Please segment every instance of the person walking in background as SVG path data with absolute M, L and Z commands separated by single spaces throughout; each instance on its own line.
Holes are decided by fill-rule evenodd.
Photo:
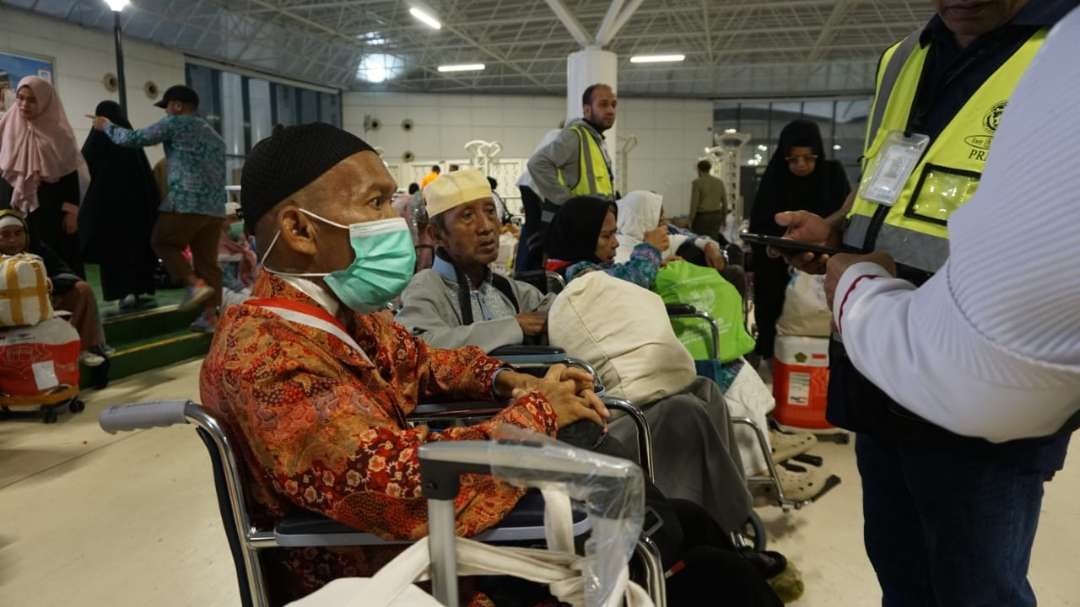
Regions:
M 188 290 L 180 310 L 193 310 L 204 305 L 203 315 L 191 326 L 194 330 L 213 331 L 217 318 L 217 308 L 221 302 L 222 274 L 217 258 L 227 195 L 225 189 L 225 143 L 210 124 L 196 114 L 199 103 L 197 92 L 185 86 L 178 85 L 169 88 L 156 106 L 165 109 L 167 116 L 149 127 L 135 130 L 116 125 L 106 116 L 94 116 L 93 128 L 103 132 L 117 145 L 135 148 L 164 143 L 166 157 L 168 193 L 160 208 L 151 241 L 154 249 L 163 260 L 173 280 L 187 285 Z M 182 254 L 186 246 L 191 248 L 194 270 Z
M 542 270 L 543 264 L 542 212 L 543 202 L 526 164 L 517 182 L 521 196 L 524 218 L 515 259 L 515 272 Z M 547 132 L 533 153 L 533 155 L 556 139 L 563 132 L 559 129 L 554 129 Z
M 151 247 L 150 238 L 157 216 L 157 209 L 160 202 L 158 191 L 148 159 L 142 150 L 125 148 L 116 145 L 102 132 L 92 130 L 83 146 L 82 153 L 89 167 L 92 181 L 79 212 L 79 233 L 84 260 L 100 264 L 103 295 L 105 301 L 119 300 L 120 310 L 139 308 L 139 296 L 151 296 L 155 293 L 154 276 L 157 258 Z M 119 104 L 113 101 L 103 101 L 95 108 L 95 115 L 104 116 L 120 127 L 132 129 Z
M 7 72 L 0 69 L 0 118 L 4 115 L 9 107 L 14 106 L 14 94 L 11 88 L 11 75 Z
M 826 160 L 823 141 L 817 123 L 805 120 L 796 120 L 785 126 L 780 135 L 778 146 L 770 160 L 757 193 L 751 215 L 749 228 L 751 232 L 780 236 L 785 230 L 775 223 L 774 217 L 778 212 L 805 210 L 825 217 L 840 209 L 851 190 L 845 170 L 839 162 Z M 754 246 L 752 265 L 754 276 L 754 313 L 758 331 L 757 352 L 764 360 L 772 357 L 776 331 L 775 327 L 784 305 L 785 292 L 789 278 L 789 268 L 784 259 L 769 257 L 764 247 Z
M 425 188 L 433 181 L 439 177 L 441 173 L 441 167 L 438 165 L 433 165 L 429 173 L 422 178 L 419 185 L 421 190 Z
M 0 208 L 15 208 L 27 218 L 31 241 L 44 243 L 58 255 L 69 269 L 80 277 L 85 277 L 79 253 L 79 242 L 76 234 L 79 205 L 90 181 L 90 175 L 59 97 L 51 83 L 38 77 L 30 76 L 21 80 L 16 88 L 16 106 L 6 113 L 0 123 Z
M 726 190 L 723 181 L 709 174 L 712 167 L 711 161 L 701 160 L 696 165 L 698 177 L 692 182 L 689 216 L 690 227 L 693 232 L 699 235 L 717 239 L 721 231 L 725 226 L 728 209 Z

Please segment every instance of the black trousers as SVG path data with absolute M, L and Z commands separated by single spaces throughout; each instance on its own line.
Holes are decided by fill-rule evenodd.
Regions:
M 543 269 L 542 214 L 542 200 L 536 192 L 527 186 L 519 186 L 525 214 L 525 222 L 521 232 L 515 262 L 515 272 L 522 272 Z
M 790 279 L 789 268 L 783 258 L 772 259 L 768 257 L 763 247 L 754 247 L 753 256 L 754 286 L 754 313 L 758 331 L 756 353 L 765 358 L 772 358 L 776 333 L 776 324 L 782 312 L 787 285 Z

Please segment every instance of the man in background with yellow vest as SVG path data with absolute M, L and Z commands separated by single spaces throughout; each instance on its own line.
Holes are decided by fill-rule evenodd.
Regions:
M 543 200 L 539 243 L 543 243 L 543 237 L 555 214 L 565 201 L 574 196 L 592 196 L 615 200 L 614 174 L 611 161 L 604 143 L 603 133 L 615 124 L 617 100 L 611 86 L 597 83 L 586 88 L 582 96 L 583 118 L 572 120 L 555 139 L 535 152 L 528 162 L 527 168 L 535 189 Z M 525 231 L 531 232 L 526 225 Z
M 1052 27 L 1079 4 L 1078 0 L 933 0 L 938 13 L 928 25 L 887 50 L 879 64 L 876 95 L 869 119 L 860 187 L 840 212 L 826 219 L 804 212 L 777 214 L 777 223 L 788 226 L 788 238 L 838 246 L 850 251 L 891 255 L 899 277 L 921 285 L 949 258 L 947 219 L 975 193 L 1003 108 Z M 883 590 L 883 606 L 1034 606 L 1036 602 L 1027 574 L 1045 484 L 1064 464 L 1068 435 L 998 443 L 954 434 L 909 412 L 860 374 L 847 357 L 839 335 L 830 348 L 829 420 L 857 433 L 856 454 L 862 480 L 866 548 Z M 807 271 L 822 271 L 824 259 L 805 255 L 791 261 Z M 835 305 L 842 307 L 845 293 L 835 293 Z M 1024 200 L 1017 200 L 1017 213 L 1025 213 Z M 1001 272 L 1009 271 L 1003 254 Z

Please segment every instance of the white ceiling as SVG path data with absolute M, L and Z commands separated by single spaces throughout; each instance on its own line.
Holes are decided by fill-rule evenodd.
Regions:
M 552 9 L 561 6 L 579 22 L 583 33 L 592 40 L 613 0 L 426 0 L 423 5 L 443 22 L 442 30 L 432 30 L 408 14 L 415 2 L 391 0 L 137 0 L 123 13 L 124 35 L 179 49 L 194 55 L 341 89 L 485 93 L 560 94 L 565 88 L 565 56 L 581 47 Z M 623 12 L 636 7 L 607 48 L 619 54 L 619 93 L 624 95 L 732 98 L 866 94 L 872 87 L 874 70 L 882 49 L 924 23 L 932 12 L 930 0 L 614 0 Z M 112 18 L 103 0 L 0 0 L 0 4 L 23 8 L 99 29 L 111 29 Z M 631 65 L 630 55 L 656 52 L 685 53 L 686 61 L 675 64 Z M 437 73 L 436 66 L 448 63 L 485 63 L 485 71 L 451 74 Z M 358 67 L 370 78 L 387 65 L 395 76 L 377 84 L 358 78 Z

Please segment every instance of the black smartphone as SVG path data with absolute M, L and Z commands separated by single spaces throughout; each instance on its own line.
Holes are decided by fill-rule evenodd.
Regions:
M 825 246 L 802 242 L 785 238 L 755 233 L 745 232 L 740 233 L 740 238 L 744 241 L 754 244 L 772 247 L 781 251 L 791 253 L 809 252 L 821 255 L 833 255 L 839 253 L 839 249 Z

